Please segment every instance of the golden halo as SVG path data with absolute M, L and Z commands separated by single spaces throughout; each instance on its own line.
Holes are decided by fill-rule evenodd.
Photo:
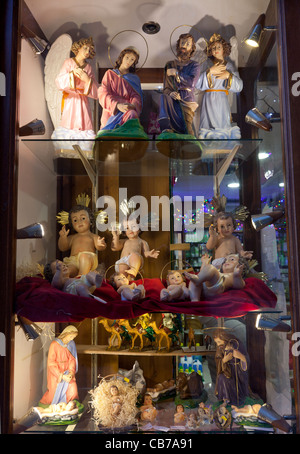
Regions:
M 113 41 L 116 37 L 122 33 L 127 32 L 131 32 L 136 33 L 142 37 L 146 45 L 146 55 L 145 59 L 143 63 L 136 71 L 137 72 L 144 66 L 148 58 L 149 48 L 148 50 L 148 45 L 147 41 L 143 35 L 137 31 L 136 30 L 126 29 L 127 30 L 123 30 L 114 35 L 110 42 L 108 46 L 108 58 L 113 68 L 114 64 L 113 62 L 112 62 L 110 53 L 111 45 Z
M 114 264 L 110 266 L 109 266 L 106 271 L 104 275 L 104 279 L 107 280 L 108 280 L 107 277 L 107 273 L 108 273 L 110 269 L 115 267 L 115 264 Z M 144 279 L 142 274 L 141 271 L 138 271 L 137 275 L 138 274 L 139 274 L 141 278 L 143 285 L 144 283 Z
M 177 54 L 173 51 L 172 44 L 172 37 L 174 33 L 178 28 L 185 27 L 190 27 L 191 29 L 193 28 L 197 30 L 205 40 L 207 45 L 207 41 L 206 39 L 203 35 L 201 31 L 196 27 L 188 24 L 183 24 L 174 28 L 172 32 L 171 31 L 170 40 L 170 48 L 173 54 L 177 57 Z
M 166 267 L 172 263 L 177 262 L 178 262 L 178 259 L 174 259 L 174 260 L 167 262 L 162 269 L 160 276 L 161 283 L 163 280 L 163 274 L 165 270 Z M 187 262 L 185 261 L 182 262 L 185 264 L 194 271 L 193 267 Z M 179 271 L 179 272 L 182 270 L 175 270 L 177 269 L 171 271 Z M 187 269 L 186 271 L 188 271 Z

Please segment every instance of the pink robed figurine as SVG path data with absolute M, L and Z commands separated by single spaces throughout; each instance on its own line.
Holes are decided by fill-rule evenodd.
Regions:
M 100 130 L 113 130 L 117 125 L 122 125 L 129 120 L 139 118 L 142 108 L 142 91 L 139 77 L 135 73 L 135 68 L 139 58 L 139 54 L 136 48 L 128 47 L 120 53 L 115 65 L 115 69 L 106 71 L 104 75 L 98 91 L 99 102 L 103 109 L 101 119 Z
M 73 43 L 71 50 L 75 55 L 75 57 L 66 59 L 55 81 L 59 90 L 63 92 L 61 111 L 62 110 L 60 127 L 55 130 L 52 138 L 57 139 L 63 139 L 76 138 L 87 139 L 94 138 L 95 136 L 92 120 L 92 114 L 88 98 L 97 99 L 98 86 L 91 66 L 86 60 L 94 57 L 95 53 L 92 37 Z
M 67 403 L 78 398 L 78 391 L 75 376 L 77 369 L 77 356 L 75 343 L 73 339 L 78 335 L 78 331 L 76 327 L 69 325 L 63 331 L 50 345 L 48 356 L 47 369 L 47 390 L 40 401 L 43 404 L 56 404 L 62 402 Z

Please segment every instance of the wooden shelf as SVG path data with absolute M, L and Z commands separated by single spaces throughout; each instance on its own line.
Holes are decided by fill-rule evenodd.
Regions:
M 112 350 L 108 350 L 106 345 L 83 345 L 76 345 L 77 353 L 91 355 L 95 354 L 108 355 L 114 355 L 137 356 L 167 356 L 171 357 L 178 356 L 189 356 L 200 355 L 204 356 L 211 355 L 215 355 L 215 350 L 208 350 L 203 347 L 197 347 L 197 351 L 193 350 L 185 351 L 181 349 L 166 351 L 166 349 L 162 349 L 161 351 L 157 351 L 154 349 L 147 349 L 140 351 L 137 349 L 132 350 L 128 349 Z

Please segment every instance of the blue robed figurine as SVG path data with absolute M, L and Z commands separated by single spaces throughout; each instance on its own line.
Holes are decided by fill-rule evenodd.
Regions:
M 195 85 L 199 77 L 200 71 L 200 66 L 198 62 L 190 60 L 195 51 L 196 47 L 194 39 L 191 34 L 181 34 L 176 44 L 177 59 L 166 63 L 164 71 L 164 87 L 160 102 L 159 124 L 162 132 L 172 132 L 182 134 L 188 134 L 194 136 L 193 123 L 194 113 L 198 106 L 196 102 L 194 93 L 195 89 Z
M 201 139 L 241 139 L 241 134 L 238 126 L 232 126 L 231 119 L 231 109 L 229 99 L 230 94 L 242 92 L 243 82 L 239 76 L 238 72 L 232 63 L 224 59 L 230 55 L 232 47 L 230 43 L 225 41 L 219 34 L 213 34 L 210 39 L 207 48 L 207 66 L 201 74 L 199 79 L 196 84 L 196 88 L 204 92 L 201 107 L 199 137 Z

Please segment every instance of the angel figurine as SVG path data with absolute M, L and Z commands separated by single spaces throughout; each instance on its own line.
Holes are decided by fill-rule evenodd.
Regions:
M 234 66 L 231 62 L 225 60 L 231 53 L 233 46 L 218 34 L 214 33 L 210 39 L 207 48 L 207 66 L 201 74 L 196 84 L 196 88 L 202 91 L 203 95 L 200 116 L 200 120 L 199 139 L 241 139 L 240 127 L 231 125 L 231 109 L 229 99 L 230 93 L 240 93 L 243 87 L 243 82 Z M 231 40 L 233 44 L 236 41 Z
M 63 64 L 55 80 L 58 90 L 62 92 L 61 111 L 61 118 L 60 125 L 54 131 L 51 138 L 55 140 L 66 139 L 89 139 L 93 140 L 95 136 L 92 119 L 92 114 L 89 102 L 89 98 L 98 99 L 98 85 L 92 67 L 86 60 L 93 58 L 95 54 L 93 39 L 91 37 L 82 39 L 72 44 L 71 51 L 76 57 L 66 59 Z

